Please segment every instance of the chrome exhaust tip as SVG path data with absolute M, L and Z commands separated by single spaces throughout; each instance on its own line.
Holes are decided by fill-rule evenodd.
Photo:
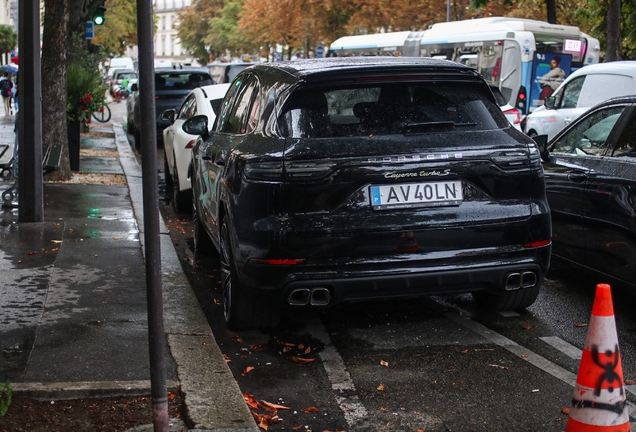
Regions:
M 536 274 L 535 273 L 531 271 L 527 271 L 522 274 L 521 281 L 521 287 L 523 288 L 527 288 L 534 287 L 537 283 L 538 279 Z
M 314 288 L 311 292 L 310 304 L 313 306 L 327 306 L 330 301 L 330 291 L 326 288 Z
M 304 306 L 308 304 L 310 300 L 311 291 L 307 288 L 301 288 L 292 291 L 288 297 L 288 304 L 294 306 Z
M 505 285 L 505 290 L 511 291 L 514 290 L 518 290 L 521 286 L 522 281 L 522 277 L 521 273 L 514 272 L 516 273 L 511 273 L 507 275 Z

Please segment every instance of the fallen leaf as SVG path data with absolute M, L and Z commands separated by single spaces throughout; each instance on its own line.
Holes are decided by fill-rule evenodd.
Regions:
M 380 383 L 380 384 L 377 388 L 378 391 L 382 391 L 386 388 L 385 387 L 383 383 Z
M 317 407 L 313 406 L 300 410 L 306 413 L 320 412 L 319 411 L 319 409 Z
M 467 349 L 463 350 L 462 349 L 461 354 L 466 354 L 470 351 Z
M 264 414 L 260 414 L 252 412 L 253 415 L 259 427 L 260 428 L 266 431 L 268 430 L 268 426 L 272 424 L 275 421 L 279 419 L 276 415 L 272 416 Z
M 260 402 L 262 406 L 266 409 L 274 411 L 281 409 L 284 410 L 290 410 L 291 408 L 286 406 L 272 403 L 268 402 L 264 400 L 261 400 Z
M 293 347 L 297 346 L 295 344 L 281 341 L 277 342 L 281 345 L 288 347 Z
M 94 257 L 98 257 L 99 255 L 98 254 L 94 254 Z
M 263 346 L 259 344 L 254 344 L 256 345 L 252 345 L 249 347 L 249 351 L 256 352 L 264 351 L 264 350 Z
M 586 327 L 589 325 L 586 323 L 574 323 L 573 326 L 576 327 Z
M 295 356 L 292 356 L 288 359 L 296 363 L 301 364 L 306 364 L 315 362 L 315 358 L 303 358 Z
M 247 366 L 243 372 L 242 371 L 242 376 L 245 376 L 253 370 L 254 370 L 254 367 L 250 366 L 248 366 L 248 368 Z
M 283 352 L 285 353 L 291 351 L 291 347 L 289 347 L 285 346 L 282 351 Z
M 311 348 L 309 345 L 304 351 L 303 353 L 306 355 L 310 354 L 311 352 Z
M 60 244 L 64 241 L 60 240 L 51 240 L 51 243 L 58 244 Z
M 387 361 L 381 360 L 380 362 L 380 366 L 381 365 L 385 367 L 389 367 L 389 363 Z
M 632 385 L 636 384 L 636 381 L 634 380 L 629 379 L 624 381 L 625 385 Z
M 387 408 L 383 407 L 380 407 L 380 410 L 383 411 L 387 411 Z
M 34 255 L 38 253 L 35 251 L 29 251 L 28 250 L 27 255 Z
M 528 354 L 523 354 L 520 356 L 524 359 L 527 359 L 528 358 Z
M 523 324 L 522 327 L 524 330 L 531 330 L 532 328 L 533 327 L 529 324 Z
M 303 429 L 303 425 L 299 425 L 294 427 L 290 428 L 293 430 L 299 430 Z
M 175 398 L 176 394 L 173 392 L 168 392 L 168 398 L 169 400 L 173 400 Z
M 570 414 L 570 407 L 564 407 L 561 409 L 561 413 L 568 415 Z
M 258 409 L 260 408 L 260 404 L 253 396 L 253 395 L 247 392 L 243 392 L 243 397 L 246 403 L 250 408 L 254 409 Z
M 217 305 L 220 305 L 220 300 L 216 299 L 214 299 L 214 303 Z
M 304 348 L 304 344 L 299 344 L 298 347 L 299 350 L 303 350 Z
M 235 335 L 234 337 L 233 335 L 231 339 L 236 342 L 240 342 L 239 343 L 243 342 L 242 338 L 240 337 Z

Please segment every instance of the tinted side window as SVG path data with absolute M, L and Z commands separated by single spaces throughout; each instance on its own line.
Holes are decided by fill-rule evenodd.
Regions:
M 580 155 L 600 155 L 607 152 L 606 142 L 612 130 L 625 108 L 625 106 L 613 107 L 597 111 L 580 122 L 555 142 L 553 149 L 554 152 L 566 153 Z
M 181 107 L 177 117 L 179 119 L 186 120 L 192 115 L 188 115 L 189 109 L 194 103 L 195 105 L 195 95 L 191 94 L 184 102 Z
M 630 119 L 626 124 L 626 126 L 621 135 L 617 140 L 612 156 L 623 156 L 636 157 L 636 110 L 632 110 Z
M 247 133 L 253 131 L 253 125 L 250 121 L 251 103 L 253 95 L 258 92 L 258 88 L 257 81 L 252 78 L 248 78 L 243 81 L 239 78 L 232 84 L 232 89 L 226 97 L 222 110 L 217 130 L 220 132 L 235 133 Z

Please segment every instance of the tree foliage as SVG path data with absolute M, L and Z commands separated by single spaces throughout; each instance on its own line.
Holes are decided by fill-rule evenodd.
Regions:
M 178 36 L 183 47 L 190 51 L 200 64 L 207 64 L 210 53 L 214 54 L 214 51 L 207 49 L 205 41 L 208 35 L 209 27 L 209 21 L 216 17 L 220 16 L 220 12 L 224 5 L 223 0 L 194 0 L 191 6 L 183 8 L 178 14 L 179 19 L 178 32 Z M 213 49 L 224 50 L 224 46 Z
M 209 51 L 213 54 L 221 55 L 226 51 L 235 56 L 252 50 L 253 46 L 244 35 L 238 29 L 239 15 L 243 9 L 243 0 L 225 0 L 224 5 L 217 16 L 208 21 L 209 25 L 207 35 L 204 42 L 209 47 Z
M 4 25 L 0 25 L 0 54 L 10 53 L 17 45 L 17 35 L 11 27 Z
M 107 8 L 106 16 L 106 22 L 100 26 L 95 26 L 95 38 L 92 43 L 100 45 L 108 57 L 115 57 L 124 55 L 127 48 L 137 45 L 138 36 L 137 31 L 137 9 L 136 0 L 109 0 L 106 4 Z

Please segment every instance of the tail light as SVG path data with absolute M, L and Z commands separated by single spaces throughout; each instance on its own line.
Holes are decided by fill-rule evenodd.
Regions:
M 510 122 L 513 124 L 519 124 L 521 121 L 521 114 L 519 110 L 515 108 L 511 108 L 503 112 L 506 116 L 513 115 L 514 119 Z
M 527 96 L 527 92 L 524 86 L 521 86 L 517 97 L 516 106 L 522 113 L 526 113 Z

